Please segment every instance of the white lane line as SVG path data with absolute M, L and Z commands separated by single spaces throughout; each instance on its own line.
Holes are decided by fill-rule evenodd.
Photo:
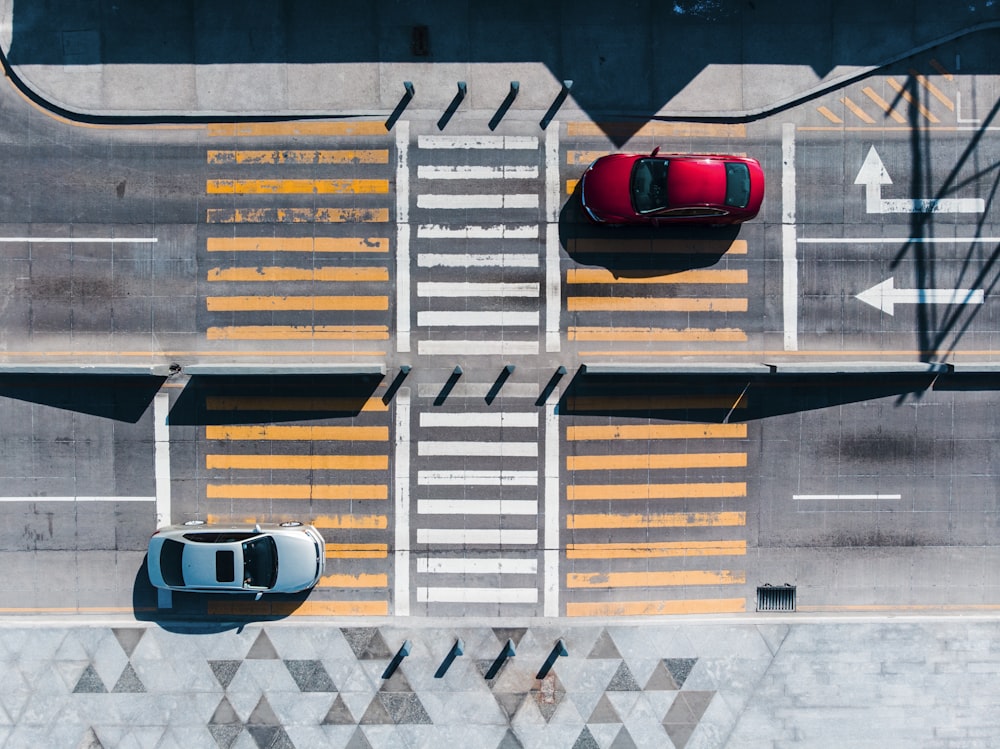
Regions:
M 538 457 L 538 445 L 534 442 L 496 442 L 474 441 L 418 441 L 418 455 L 422 456 L 505 457 Z
M 538 177 L 539 171 L 537 166 L 502 166 L 498 167 L 480 166 L 452 166 L 420 165 L 416 176 L 421 179 L 436 179 L 443 180 L 466 179 L 534 179 Z
M 411 232 L 408 215 L 410 197 L 408 155 L 409 139 L 409 121 L 396 122 L 396 142 L 397 158 L 396 181 L 396 212 L 397 224 L 395 297 L 396 303 L 396 352 L 407 353 L 411 350 L 410 334 L 411 330 L 410 321 L 411 312 L 410 301 L 410 238 Z
M 504 557 L 476 558 L 438 558 L 417 557 L 417 572 L 437 574 L 537 574 L 537 559 L 513 559 Z
M 885 494 L 875 493 L 873 494 L 836 494 L 792 495 L 793 500 L 901 500 L 902 494 Z
M 533 500 L 500 500 L 496 499 L 478 500 L 452 500 L 420 499 L 418 503 L 418 514 L 443 515 L 522 515 L 529 516 L 538 514 L 538 502 Z
M 913 244 L 945 244 L 958 243 L 981 244 L 995 244 L 1000 243 L 1000 237 L 896 237 L 840 238 L 800 237 L 796 241 L 802 244 Z
M 403 120 L 396 123 L 395 128 L 395 141 L 397 154 L 396 173 L 396 217 L 397 223 L 408 223 L 409 219 L 408 215 L 410 194 L 409 183 L 408 151 L 409 145 L 409 121 Z
M 540 289 L 538 283 L 531 282 L 515 283 L 491 282 L 474 283 L 470 282 L 418 282 L 417 287 L 417 296 L 422 297 L 450 297 L 457 298 L 480 297 L 515 298 L 538 298 Z
M 421 412 L 419 418 L 420 427 L 470 427 L 491 428 L 496 427 L 513 428 L 538 428 L 538 414 L 534 412 L 471 412 L 453 413 Z
M 418 472 L 417 483 L 422 486 L 537 486 L 538 478 L 538 472 L 533 470 L 423 470 Z
M 410 609 L 410 488 L 410 388 L 401 388 L 394 398 L 396 411 L 395 418 L 396 435 L 395 440 L 394 471 L 395 484 L 394 499 L 394 615 L 399 616 L 409 616 Z
M 538 254 L 516 253 L 476 254 L 459 254 L 419 253 L 417 257 L 417 267 L 486 267 L 509 268 L 535 268 L 539 266 Z
M 539 234 L 537 225 L 511 225 L 475 226 L 453 227 L 429 224 L 418 225 L 417 234 L 418 238 L 433 238 L 480 239 L 536 239 Z
M 456 210 L 471 209 L 524 209 L 537 208 L 539 203 L 538 194 L 419 194 L 417 198 L 417 207 L 427 209 L 452 209 Z
M 795 124 L 785 122 L 782 127 L 782 289 L 783 333 L 784 351 L 798 351 L 798 274 L 796 230 Z
M 460 382 L 447 394 L 448 400 L 464 398 L 471 398 L 484 399 L 495 386 L 495 382 Z M 538 394 L 538 386 L 531 383 L 513 383 L 509 381 L 503 385 L 504 396 L 510 398 L 530 398 L 534 400 Z M 441 385 L 433 383 L 419 383 L 417 389 L 419 398 L 436 398 L 441 390 Z
M 559 593 L 560 515 L 559 511 L 560 491 L 560 457 L 559 453 L 560 429 L 558 409 L 559 389 L 555 388 L 550 396 L 552 404 L 546 406 L 544 442 L 545 446 L 544 473 L 545 477 L 544 488 L 543 563 L 543 616 L 555 618 L 559 615 Z
M 154 429 L 154 462 L 156 527 L 171 524 L 171 476 L 169 430 L 169 393 L 157 393 L 154 397 L 153 407 Z
M 494 546 L 517 545 L 536 545 L 538 539 L 537 530 L 533 529 L 441 529 L 419 528 L 417 532 L 417 543 L 422 544 L 457 545 L 490 545 Z
M 561 283 L 560 244 L 558 234 L 558 224 L 552 223 L 547 225 L 546 238 L 546 352 L 560 352 L 561 343 L 560 320 L 561 314 Z
M 423 603 L 483 603 L 532 604 L 537 603 L 538 591 L 534 588 L 475 588 L 417 587 L 417 601 Z
M 502 356 L 506 357 L 534 355 L 538 353 L 539 346 L 537 340 L 526 340 L 522 341 L 505 339 L 501 341 L 463 340 L 422 341 L 417 344 L 419 355 L 478 356 Z
M 492 149 L 525 150 L 538 149 L 538 137 L 529 136 L 448 136 L 420 135 L 418 139 L 418 147 L 428 149 Z
M 487 312 L 472 312 L 464 310 L 458 311 L 423 311 L 417 313 L 417 326 L 422 327 L 501 327 L 505 326 L 518 327 L 537 327 L 539 323 L 539 312 L 513 312 L 509 311 Z
M 0 243 L 36 243 L 59 244 L 104 244 L 127 243 L 157 243 L 159 238 L 151 237 L 65 237 L 42 237 L 17 236 L 13 237 L 0 237 Z
M 101 496 L 81 495 L 79 496 L 8 496 L 0 497 L 0 502 L 16 503 L 21 502 L 35 503 L 42 502 L 147 502 L 158 503 L 158 497 L 154 496 Z

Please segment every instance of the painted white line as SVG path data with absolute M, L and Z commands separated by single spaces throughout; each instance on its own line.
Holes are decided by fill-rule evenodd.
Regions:
M 484 558 L 480 557 L 472 558 L 436 558 L 417 557 L 417 572 L 423 573 L 442 574 L 537 574 L 537 559 L 515 559 L 503 557 Z
M 448 500 L 422 499 L 417 502 L 419 514 L 442 515 L 524 515 L 529 516 L 538 514 L 538 502 L 533 500 L 500 500 L 496 499 L 476 500 Z
M 158 499 L 156 496 L 103 496 L 82 495 L 78 496 L 8 496 L 0 497 L 0 502 L 13 503 L 24 502 L 28 503 L 49 502 L 82 502 L 86 503 L 95 502 L 146 502 L 157 503 Z
M 474 441 L 418 441 L 418 455 L 427 456 L 528 457 L 538 457 L 538 445 L 534 442 L 496 442 Z
M 458 588 L 436 587 L 417 587 L 417 601 L 423 603 L 485 603 L 530 604 L 537 603 L 538 590 L 534 588 Z
M 396 123 L 396 145 L 397 157 L 396 180 L 396 216 L 397 224 L 395 296 L 396 304 L 396 348 L 398 353 L 407 353 L 411 350 L 410 333 L 410 247 L 409 204 L 410 198 L 408 157 L 409 139 L 409 122 L 404 120 Z
M 171 475 L 169 429 L 169 394 L 161 392 L 155 395 L 153 405 L 154 431 L 154 470 L 156 502 L 155 510 L 156 516 L 156 527 L 160 527 L 171 523 Z
M 394 613 L 397 616 L 408 616 L 410 612 L 410 495 L 410 388 L 401 388 L 395 397 L 395 432 L 394 477 L 395 481 L 394 500 Z
M 557 223 L 559 219 L 559 212 L 562 200 L 562 194 L 560 188 L 560 178 L 559 131 L 558 122 L 552 122 L 546 131 L 545 140 L 545 154 L 544 159 L 545 169 L 546 219 L 548 223 Z
M 428 149 L 492 149 L 525 150 L 538 149 L 538 138 L 531 136 L 445 136 L 423 135 L 418 137 L 418 147 Z
M 401 120 L 395 124 L 395 142 L 397 155 L 396 172 L 396 223 L 409 223 L 409 202 L 410 198 L 408 154 L 410 134 L 409 121 Z
M 901 500 L 902 494 L 882 494 L 876 493 L 874 494 L 827 494 L 805 495 L 792 495 L 793 500 Z
M 561 334 L 560 330 L 561 316 L 561 274 L 560 245 L 558 233 L 558 224 L 552 223 L 547 225 L 546 238 L 546 352 L 559 352 L 561 347 Z
M 422 297 L 445 297 L 456 298 L 479 297 L 514 298 L 538 298 L 540 289 L 538 283 L 530 282 L 517 283 L 489 282 L 478 283 L 460 282 L 418 282 L 417 287 L 417 296 Z
M 539 323 L 539 312 L 513 312 L 509 311 L 487 312 L 472 312 L 464 310 L 455 311 L 435 311 L 417 312 L 417 326 L 422 327 L 500 327 L 508 326 L 517 327 L 537 327 Z
M 783 340 L 784 350 L 791 351 L 798 350 L 798 274 L 796 230 L 795 124 L 785 122 L 782 127 L 782 286 Z
M 484 399 L 489 392 L 494 388 L 495 382 L 460 382 L 447 394 L 448 400 L 464 398 Z M 530 398 L 534 400 L 538 394 L 538 386 L 531 383 L 520 383 L 507 381 L 503 386 L 504 397 L 515 398 Z M 439 395 L 441 388 L 440 384 L 430 383 L 419 383 L 417 389 L 420 398 L 435 398 Z
M 897 237 L 839 238 L 799 237 L 796 241 L 802 244 L 927 244 L 953 244 L 957 243 L 980 244 L 995 244 L 1000 243 L 1000 237 Z
M 538 166 L 502 166 L 498 167 L 478 166 L 430 166 L 420 165 L 416 176 L 421 179 L 453 180 L 458 179 L 534 179 L 539 175 Z
M 418 354 L 423 355 L 480 356 L 502 356 L 506 357 L 534 355 L 538 353 L 539 346 L 537 341 L 505 340 L 499 341 L 474 341 L 462 340 L 422 341 L 418 342 Z
M 536 268 L 540 264 L 537 254 L 518 253 L 488 254 L 457 254 L 419 253 L 417 257 L 418 267 L 486 267 L 509 268 Z
M 536 529 L 499 529 L 495 528 L 485 529 L 435 529 L 423 528 L 417 530 L 417 543 L 422 544 L 457 545 L 490 545 L 494 546 L 517 545 L 537 545 L 538 535 Z
M 109 237 L 34 237 L 26 236 L 18 237 L 0 237 L 0 243 L 28 243 L 51 244 L 107 244 L 130 243 L 146 244 L 159 242 L 157 237 L 123 237 L 119 238 Z
M 555 388 L 550 396 L 554 404 L 546 406 L 544 442 L 545 446 L 544 473 L 545 477 L 544 490 L 543 562 L 544 568 L 542 585 L 543 589 L 543 616 L 555 618 L 559 615 L 559 586 L 560 514 L 559 510 L 560 494 L 560 457 L 559 453 L 560 427 L 558 411 L 559 389 Z
M 419 418 L 420 427 L 471 427 L 492 428 L 496 427 L 511 428 L 538 428 L 538 414 L 534 412 L 471 412 L 453 413 L 421 412 Z
M 533 470 L 423 470 L 418 472 L 417 483 L 422 486 L 537 486 L 538 480 L 538 472 Z
M 903 213 L 984 213 L 986 201 L 980 198 L 932 199 L 911 198 L 907 199 L 882 199 L 881 194 L 881 186 L 893 183 L 873 144 L 869 150 L 853 184 L 863 186 L 866 193 L 866 212 L 870 214 Z
M 931 304 L 954 305 L 980 305 L 984 303 L 984 293 L 982 289 L 894 289 L 894 278 L 890 278 L 856 295 L 857 299 L 890 315 L 894 315 L 894 304 L 917 304 L 926 305 Z
M 417 207 L 427 209 L 451 209 L 455 210 L 476 209 L 513 209 L 538 208 L 539 199 L 537 194 L 419 194 L 417 198 Z
M 955 92 L 955 103 L 956 121 L 959 123 L 974 124 L 978 124 L 981 120 L 977 118 L 963 118 L 961 115 L 962 108 L 961 103 L 961 91 L 957 90 Z
M 417 238 L 445 238 L 468 239 L 536 239 L 539 234 L 537 225 L 502 225 L 453 227 L 437 225 L 418 225 Z

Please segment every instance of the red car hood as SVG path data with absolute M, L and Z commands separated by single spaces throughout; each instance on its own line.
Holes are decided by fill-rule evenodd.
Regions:
M 609 158 L 600 159 L 588 169 L 583 178 L 582 197 L 584 204 L 596 213 L 605 218 L 628 218 L 636 216 L 630 201 L 630 177 L 633 164 L 643 156 L 628 154 L 617 154 Z

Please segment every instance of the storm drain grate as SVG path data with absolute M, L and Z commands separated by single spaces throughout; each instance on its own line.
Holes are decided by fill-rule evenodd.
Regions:
M 776 587 L 769 584 L 757 588 L 757 612 L 786 611 L 796 611 L 796 586 L 787 585 Z

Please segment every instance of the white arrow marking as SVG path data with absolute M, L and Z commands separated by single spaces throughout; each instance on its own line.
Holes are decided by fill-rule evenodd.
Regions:
M 895 304 L 982 304 L 984 300 L 984 292 L 980 289 L 894 289 L 894 279 L 890 278 L 856 295 L 858 299 L 893 316 Z
M 893 183 L 873 145 L 869 151 L 854 182 L 857 185 L 864 185 L 866 189 L 866 212 L 875 214 L 896 213 L 983 213 L 985 209 L 985 200 L 978 198 L 944 199 L 881 199 L 881 186 Z

